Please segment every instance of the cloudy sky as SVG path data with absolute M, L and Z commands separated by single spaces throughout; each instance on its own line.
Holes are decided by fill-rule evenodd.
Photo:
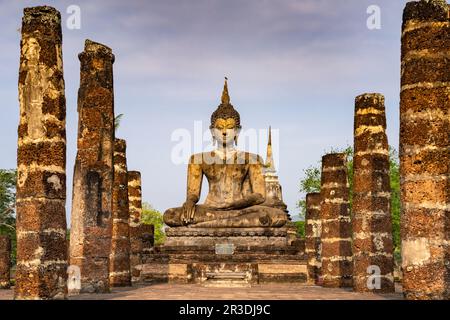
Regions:
M 172 140 L 172 134 L 184 129 L 194 135 L 195 121 L 203 121 L 203 130 L 207 129 L 209 118 L 219 103 L 224 76 L 228 76 L 232 103 L 240 113 L 243 129 L 264 130 L 270 125 L 277 130 L 276 163 L 286 202 L 293 216 L 299 214 L 295 204 L 303 195 L 298 192 L 299 181 L 305 168 L 316 164 L 326 150 L 352 144 L 354 97 L 364 92 L 379 92 L 385 94 L 390 144 L 397 147 L 399 127 L 398 115 L 400 76 L 400 34 L 402 10 L 406 0 L 199 0 L 58 1 L 1 1 L 0 20 L 1 25 L 0 76 L 1 117 L 0 136 L 0 168 L 14 168 L 16 164 L 17 127 L 19 114 L 17 86 L 18 79 L 20 28 L 23 7 L 46 4 L 56 7 L 63 16 L 63 52 L 67 105 L 67 143 L 68 209 L 70 204 L 74 158 L 76 154 L 77 94 L 79 83 L 79 61 L 76 55 L 83 50 L 85 38 L 106 44 L 112 48 L 116 57 L 114 68 L 116 114 L 125 114 L 116 136 L 128 140 L 128 170 L 141 170 L 143 179 L 143 199 L 159 210 L 181 205 L 184 200 L 186 187 L 186 165 L 174 163 L 171 153 L 178 142 Z M 371 4 L 381 8 L 381 30 L 368 30 L 366 23 L 369 16 L 366 11 Z M 71 5 L 78 5 L 81 11 L 81 28 L 72 30 L 65 25 L 70 15 L 66 9 Z M 265 154 L 265 148 L 246 147 L 251 151 Z M 265 146 L 267 138 L 264 133 L 260 138 L 260 145 Z

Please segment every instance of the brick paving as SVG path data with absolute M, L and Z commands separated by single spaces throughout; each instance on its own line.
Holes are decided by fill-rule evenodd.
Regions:
M 250 288 L 208 288 L 192 284 L 187 285 L 179 284 L 155 284 L 138 287 L 129 288 L 114 288 L 111 294 L 84 294 L 77 296 L 70 297 L 71 300 L 398 300 L 403 299 L 401 292 L 401 287 L 397 285 L 396 293 L 390 294 L 354 293 L 351 289 L 331 288 L 324 288 L 316 286 L 281 284 L 267 284 L 255 285 Z M 0 300 L 9 300 L 13 298 L 13 290 L 0 290 Z

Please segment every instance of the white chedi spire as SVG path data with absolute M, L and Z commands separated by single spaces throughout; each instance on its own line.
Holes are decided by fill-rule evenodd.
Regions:
M 272 143 L 271 127 L 269 127 L 269 136 L 268 140 L 267 153 L 265 165 L 265 172 L 266 174 L 269 173 L 275 174 L 277 172 L 276 171 L 273 158 Z
M 281 209 L 287 213 L 287 207 L 283 200 L 282 192 L 282 188 L 279 181 L 273 158 L 272 141 L 271 127 L 269 127 L 269 135 L 266 160 L 264 166 L 264 175 L 266 190 L 266 198 L 265 205 Z

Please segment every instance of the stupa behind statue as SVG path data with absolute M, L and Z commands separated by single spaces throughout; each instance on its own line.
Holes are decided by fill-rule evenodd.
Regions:
M 260 156 L 235 149 L 241 127 L 240 116 L 230 102 L 227 81 L 225 81 L 221 103 L 211 117 L 210 129 L 216 146 L 215 150 L 192 155 L 189 162 L 187 177 L 187 195 L 184 204 L 180 207 L 169 209 L 164 213 L 164 221 L 167 226 L 166 232 L 167 238 L 165 244 L 147 257 L 148 264 L 142 266 L 141 278 L 153 280 L 160 278 L 175 281 L 230 285 L 247 284 L 273 279 L 277 281 L 306 281 L 306 263 L 304 259 L 304 243 L 296 240 L 292 246 L 288 232 L 287 223 L 290 219 L 285 206 L 282 202 L 266 199 L 267 168 Z M 208 194 L 204 203 L 199 205 L 203 176 L 207 178 L 209 185 Z

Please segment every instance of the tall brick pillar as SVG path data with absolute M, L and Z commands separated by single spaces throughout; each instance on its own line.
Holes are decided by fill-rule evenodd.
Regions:
M 320 210 L 321 197 L 319 193 L 311 193 L 306 195 L 306 204 L 305 227 L 305 251 L 307 255 L 308 261 L 307 265 L 309 282 L 316 283 L 317 285 L 321 272 L 321 236 L 322 230 Z
M 0 289 L 6 289 L 10 288 L 10 275 L 11 255 L 11 241 L 8 235 L 0 235 Z
M 78 149 L 74 169 L 70 248 L 70 265 L 79 268 L 81 280 L 81 288 L 76 288 L 70 293 L 87 292 L 105 293 L 109 291 L 109 258 L 111 242 L 112 217 L 113 161 L 114 133 L 113 64 L 115 59 L 111 49 L 101 44 L 86 40 L 84 51 L 79 54 L 80 66 L 80 86 L 78 94 L 78 111 L 79 115 L 78 130 Z
M 151 251 L 154 246 L 155 238 L 155 234 L 154 225 L 145 224 L 141 224 L 141 229 L 142 249 L 143 253 L 147 253 L 151 252 Z
M 110 285 L 114 287 L 125 286 L 131 286 L 130 259 L 130 239 L 129 222 L 130 216 L 129 211 L 128 188 L 128 176 L 126 158 L 126 144 L 125 140 L 119 139 L 115 139 L 114 150 L 114 176 L 113 199 L 113 216 L 112 239 L 110 258 L 110 271 L 109 275 Z
M 450 127 L 449 123 L 450 115 L 450 32 L 449 5 L 443 0 L 431 0 L 407 3 L 403 15 L 401 59 L 402 57 L 400 116 L 400 152 L 401 198 L 402 203 L 401 220 L 403 287 L 405 298 L 410 299 L 450 299 L 450 293 Z
M 323 286 L 328 287 L 352 287 L 353 266 L 352 253 L 352 235 L 351 220 L 349 208 L 349 189 L 347 177 L 347 159 L 346 155 L 342 153 L 325 155 L 322 159 L 321 194 L 321 206 L 322 232 L 321 238 L 322 248 L 322 270 Z
M 393 254 L 392 225 L 390 207 L 389 147 L 386 132 L 386 122 L 384 96 L 380 94 L 364 94 L 356 97 L 355 105 L 353 179 L 353 215 L 352 219 L 353 227 L 354 290 L 360 292 L 394 292 L 393 265 L 394 267 Z
M 137 271 L 133 269 L 135 266 L 141 264 L 141 257 L 143 249 L 143 244 L 141 232 L 142 231 L 141 226 L 142 203 L 141 186 L 141 176 L 140 172 L 136 171 L 128 171 L 128 189 L 129 211 L 130 217 L 129 221 L 131 250 L 130 253 L 130 263 L 132 275 Z M 138 277 L 139 273 L 134 275 Z
M 65 120 L 66 113 L 63 72 L 61 20 L 60 13 L 52 7 L 41 6 L 24 9 L 21 32 L 22 32 L 19 83 L 20 120 L 18 130 L 17 174 L 18 173 L 16 201 L 17 262 L 15 294 L 15 299 L 65 299 L 67 292 L 67 274 L 66 217 L 65 207 L 66 195 L 66 143 Z

